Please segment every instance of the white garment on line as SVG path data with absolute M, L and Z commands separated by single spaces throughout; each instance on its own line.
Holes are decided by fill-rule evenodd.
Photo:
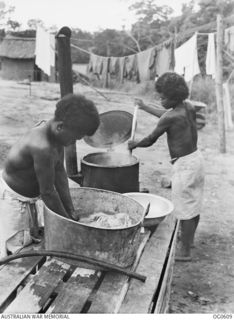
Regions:
M 225 28 L 224 35 L 224 43 L 229 52 L 232 54 L 234 53 L 234 26 L 230 27 L 226 29 Z
M 207 75 L 211 75 L 213 79 L 215 79 L 216 69 L 216 63 L 215 46 L 215 40 L 214 33 L 209 33 L 208 38 L 207 52 L 206 59 L 206 73 Z
M 200 70 L 198 62 L 197 47 L 197 33 L 195 33 L 191 38 L 178 48 L 175 51 L 175 66 L 174 71 L 179 74 L 184 76 L 185 80 L 187 82 L 191 80 L 196 75 L 200 73 Z
M 37 25 L 35 53 L 36 57 L 36 58 L 35 62 L 38 67 L 43 70 L 43 72 L 50 76 L 51 72 L 51 66 L 55 66 L 55 36 L 46 31 L 41 27 Z

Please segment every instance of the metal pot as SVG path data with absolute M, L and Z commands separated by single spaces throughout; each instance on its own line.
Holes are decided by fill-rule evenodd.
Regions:
M 133 222 L 132 226 L 125 228 L 106 229 L 87 225 L 66 218 L 57 214 L 46 207 L 44 212 L 45 222 L 45 249 L 63 251 L 74 254 L 78 254 L 115 264 L 121 267 L 126 267 L 130 265 L 134 262 L 137 249 L 139 245 L 141 227 L 144 217 L 144 207 L 136 201 L 118 193 L 96 189 L 88 188 L 76 188 L 71 190 L 71 194 L 75 209 L 82 213 L 84 216 L 94 212 L 120 212 L 128 214 Z M 74 264 L 74 261 L 69 262 Z
M 120 193 L 131 192 L 139 192 L 139 162 L 137 158 L 129 154 L 123 154 L 115 152 L 102 152 L 100 153 L 94 153 L 86 155 L 81 161 L 81 171 L 83 178 L 82 187 L 89 187 L 113 191 Z

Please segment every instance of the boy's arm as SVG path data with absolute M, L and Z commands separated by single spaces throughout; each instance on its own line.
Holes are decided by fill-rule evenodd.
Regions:
M 74 216 L 74 212 L 75 212 L 74 208 L 69 189 L 68 179 L 67 174 L 64 167 L 64 151 L 62 147 L 62 151 L 60 156 L 60 160 L 55 169 L 55 187 L 65 208 L 67 213 L 71 216 L 75 218 Z
M 34 163 L 34 167 L 36 175 L 39 185 L 41 197 L 44 202 L 48 208 L 57 213 L 65 217 L 70 218 L 70 215 L 67 213 L 58 193 L 55 188 L 55 171 L 53 155 L 51 153 L 52 151 L 48 149 L 43 149 L 39 150 L 34 150 L 32 155 Z
M 160 118 L 166 111 L 165 109 L 160 108 L 156 106 L 147 105 L 140 99 L 135 99 L 135 104 L 137 104 L 140 108 L 141 109 L 151 114 Z
M 164 117 L 159 120 L 157 127 L 153 130 L 151 134 L 139 141 L 132 141 L 130 140 L 128 144 L 130 150 L 132 150 L 139 147 L 148 147 L 154 144 L 161 135 L 166 132 L 169 127 L 171 122 L 169 117 Z

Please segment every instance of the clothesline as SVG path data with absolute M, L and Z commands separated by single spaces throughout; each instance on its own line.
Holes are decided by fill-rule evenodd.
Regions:
M 71 47 L 75 48 L 86 53 L 90 55 L 93 54 L 95 53 L 93 53 L 78 46 L 73 44 L 71 44 Z M 171 38 L 159 44 L 154 46 L 154 47 L 148 48 L 145 50 L 139 52 L 142 52 L 153 48 L 156 46 L 163 45 L 163 44 L 168 42 L 169 41 L 173 41 L 173 38 Z M 204 33 L 199 33 L 198 31 L 197 35 L 208 35 L 213 33 L 217 33 L 216 32 Z M 78 40 L 74 38 L 73 40 Z M 100 55 L 95 54 L 96 55 L 98 56 Z

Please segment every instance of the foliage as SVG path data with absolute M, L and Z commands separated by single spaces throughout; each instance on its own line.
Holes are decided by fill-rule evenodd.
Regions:
M 37 28 L 37 26 L 41 26 L 42 28 L 44 26 L 44 22 L 40 19 L 29 19 L 27 23 L 27 24 L 29 28 L 29 29 L 36 30 Z
M 158 6 L 155 0 L 148 0 L 144 1 L 139 1 L 135 3 L 129 7 L 130 10 L 135 11 L 135 13 L 138 18 L 137 22 L 132 25 L 131 33 L 138 43 L 138 48 L 141 50 L 147 49 L 149 47 L 155 45 L 164 40 L 169 38 L 170 33 L 167 27 L 169 22 L 169 15 L 174 11 L 170 7 L 166 6 Z

